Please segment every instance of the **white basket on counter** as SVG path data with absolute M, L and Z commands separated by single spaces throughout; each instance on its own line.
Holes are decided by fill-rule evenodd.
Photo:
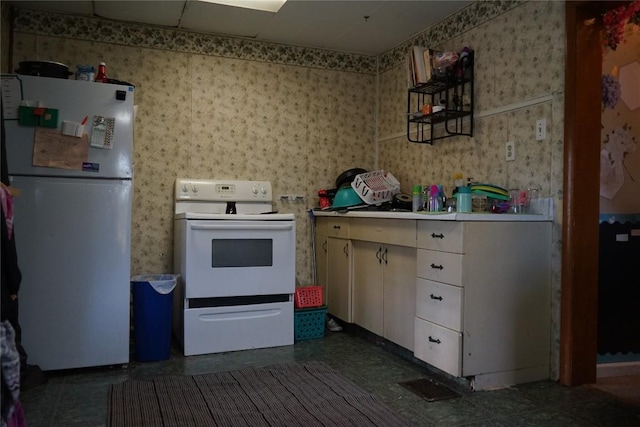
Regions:
M 361 199 L 368 204 L 378 204 L 391 200 L 395 194 L 400 193 L 400 183 L 391 173 L 380 170 L 356 175 L 351 185 Z

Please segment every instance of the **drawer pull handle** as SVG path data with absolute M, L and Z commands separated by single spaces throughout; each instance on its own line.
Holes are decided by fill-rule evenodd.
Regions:
M 333 226 L 334 229 L 338 229 L 338 231 L 341 227 L 342 226 L 336 225 Z
M 443 300 L 442 296 L 435 296 L 432 294 L 430 294 L 430 298 L 434 300 L 438 300 L 441 301 Z
M 429 338 L 429 342 L 433 342 L 434 343 L 439 344 L 442 342 L 438 339 L 433 339 L 430 335 Z
M 437 265 L 432 263 L 431 266 L 432 269 L 438 269 L 443 270 L 443 266 L 441 265 Z
M 382 248 L 380 246 L 378 250 L 376 253 L 376 257 L 380 265 L 382 263 L 381 252 L 382 252 Z
M 443 239 L 444 237 L 445 236 L 441 233 L 442 234 L 437 234 L 433 233 L 432 232 L 431 237 L 435 239 L 436 238 Z

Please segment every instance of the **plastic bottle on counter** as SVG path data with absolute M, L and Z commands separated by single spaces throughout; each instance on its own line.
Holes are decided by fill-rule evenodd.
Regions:
M 446 205 L 446 200 L 447 200 L 446 196 L 444 192 L 443 186 L 440 184 L 437 185 L 438 190 L 438 194 L 440 198 L 441 208 L 441 210 L 444 210 Z
M 468 186 L 459 186 L 457 194 L 457 203 L 456 207 L 458 212 L 467 213 L 472 213 L 472 199 L 471 188 Z
M 413 185 L 412 194 L 412 211 L 415 212 L 423 210 L 422 189 L 422 185 L 416 184 L 418 185 Z
M 429 211 L 429 202 L 430 188 L 430 184 L 425 184 L 423 185 L 422 186 L 422 196 L 421 201 L 422 199 L 422 210 L 425 211 Z
M 437 185 L 431 185 L 429 195 L 429 209 L 427 209 L 431 212 L 437 212 L 441 211 L 441 201 Z
M 106 70 L 106 66 L 105 62 L 100 62 L 99 65 L 97 74 L 95 78 L 95 82 L 99 82 L 106 83 L 107 81 Z

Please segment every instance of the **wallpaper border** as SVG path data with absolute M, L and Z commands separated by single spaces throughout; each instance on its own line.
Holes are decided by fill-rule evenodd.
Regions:
M 430 27 L 423 32 L 392 49 L 380 55 L 379 73 L 381 73 L 405 61 L 405 56 L 411 46 L 417 45 L 424 46 L 434 46 L 446 41 L 465 32 L 512 9 L 525 3 L 530 0 L 507 0 L 485 1 L 475 1 L 463 9 L 438 23 Z
M 439 44 L 530 0 L 497 0 L 495 1 L 475 1 L 465 8 L 396 47 L 378 56 L 370 56 L 257 41 L 248 39 L 218 36 L 209 34 L 132 23 L 118 22 L 95 17 L 74 16 L 50 12 L 37 11 L 15 7 L 14 31 L 46 36 L 50 36 L 147 48 L 274 63 L 369 74 L 383 72 L 397 65 L 405 60 L 405 54 L 411 45 L 421 45 L 425 46 Z
M 202 33 L 158 27 L 147 25 L 112 21 L 100 18 L 75 16 L 16 8 L 15 31 L 32 34 L 139 47 L 247 60 L 253 60 L 288 65 L 293 65 L 369 74 L 377 74 L 377 57 L 264 42 L 240 38 L 225 37 Z

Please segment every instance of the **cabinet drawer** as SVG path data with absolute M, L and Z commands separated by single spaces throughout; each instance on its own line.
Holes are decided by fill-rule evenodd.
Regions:
M 440 252 L 431 250 L 418 249 L 417 262 L 417 277 L 457 286 L 462 286 L 462 267 L 463 255 L 444 252 Z
M 463 288 L 421 279 L 417 279 L 416 302 L 416 316 L 423 319 L 446 327 L 456 331 L 462 331 L 463 307 Z
M 463 230 L 464 224 L 459 222 L 449 221 L 418 221 L 417 230 L 417 247 L 420 248 L 457 253 L 463 253 Z
M 337 237 L 347 239 L 349 238 L 349 218 L 328 218 L 326 225 L 326 235 L 330 237 Z
M 383 243 L 409 247 L 416 247 L 416 220 L 410 220 L 384 219 L 360 218 L 351 218 L 349 226 L 349 235 L 352 240 L 359 240 Z
M 461 356 L 462 346 L 462 334 L 448 329 L 416 317 L 415 320 L 415 343 L 414 354 L 417 358 L 426 362 L 452 375 L 459 377 L 462 372 L 462 360 Z
M 327 236 L 328 222 L 328 218 L 324 217 L 315 217 L 315 234 L 321 236 Z

